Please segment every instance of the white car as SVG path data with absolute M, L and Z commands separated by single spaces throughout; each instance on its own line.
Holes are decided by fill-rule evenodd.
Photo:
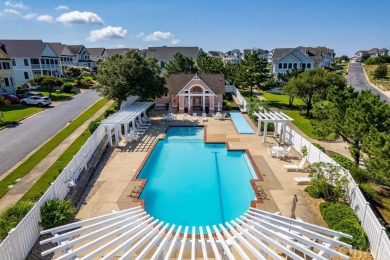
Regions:
M 49 97 L 35 96 L 31 96 L 23 99 L 21 99 L 20 103 L 23 105 L 37 105 L 40 107 L 47 106 L 51 104 L 52 103 L 50 98 Z

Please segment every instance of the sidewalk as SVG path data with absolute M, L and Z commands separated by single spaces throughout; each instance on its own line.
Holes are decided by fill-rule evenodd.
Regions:
M 24 195 L 47 170 L 62 154 L 88 127 L 89 123 L 97 118 L 111 105 L 113 101 L 109 101 L 107 104 L 98 111 L 89 119 L 85 122 L 78 128 L 60 144 L 45 158 L 34 168 L 7 192 L 0 200 L 0 212 L 5 208 L 15 203 L 21 199 Z M 11 171 L 7 172 L 10 173 Z

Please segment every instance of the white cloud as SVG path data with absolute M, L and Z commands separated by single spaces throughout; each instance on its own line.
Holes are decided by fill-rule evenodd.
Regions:
M 90 36 L 86 39 L 89 41 L 95 41 L 113 39 L 118 39 L 126 37 L 127 31 L 121 27 L 116 27 L 108 26 L 99 30 L 94 30 L 90 32 Z
M 4 14 L 21 15 L 22 14 L 18 11 L 14 9 L 5 9 L 1 12 L 0 13 L 1 14 L 3 15 Z
M 171 44 L 175 45 L 181 42 L 181 40 L 179 39 L 172 39 L 171 42 Z
M 166 40 L 173 39 L 175 35 L 170 32 L 166 32 L 156 31 L 151 34 L 150 34 L 145 37 L 144 38 L 145 41 L 155 41 Z
M 23 4 L 24 3 L 20 1 L 18 2 L 7 1 L 3 4 L 7 7 L 20 9 L 24 9 L 28 8 L 27 6 Z
M 56 8 L 54 9 L 58 11 L 59 10 L 69 10 L 69 7 L 65 5 L 60 5 L 56 7 Z
M 35 13 L 31 13 L 24 15 L 22 18 L 26 20 L 30 20 L 36 17 L 38 15 Z
M 103 21 L 97 14 L 90 12 L 71 11 L 73 12 L 71 12 L 65 13 L 59 16 L 56 20 L 62 23 L 69 24 L 94 24 L 103 25 Z
M 49 15 L 40 15 L 38 16 L 37 16 L 36 20 L 41 22 L 45 22 L 52 23 L 56 20 L 51 16 Z

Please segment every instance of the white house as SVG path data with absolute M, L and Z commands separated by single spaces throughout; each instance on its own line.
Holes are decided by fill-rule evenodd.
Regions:
M 99 60 L 104 60 L 108 58 L 109 56 L 105 48 L 87 48 L 87 49 L 90 54 L 90 59 L 95 62 L 96 66 Z
M 56 43 L 49 43 L 49 44 L 55 52 L 59 58 L 60 62 L 59 64 L 60 70 L 60 75 L 62 76 L 67 68 L 70 67 L 74 66 L 73 61 L 73 55 L 70 49 L 66 45 L 59 42 L 54 42 Z
M 47 43 L 45 43 L 40 40 L 0 40 L 0 42 L 5 46 L 8 55 L 12 60 L 12 67 L 14 74 L 15 84 L 22 84 L 27 83 L 28 80 L 33 78 L 34 76 L 41 75 L 58 76 L 60 72 L 59 58 L 51 46 Z
M 8 54 L 6 49 L 4 45 L 0 43 L 0 93 L 5 92 L 11 92 L 11 93 L 15 92 L 15 86 L 13 73 L 12 66 L 12 61 Z
M 238 64 L 240 63 L 242 58 L 243 58 L 243 55 L 239 49 L 236 49 L 229 51 L 224 54 L 223 58 L 223 62 L 226 63 Z
M 92 60 L 90 58 L 90 54 L 85 46 L 81 45 L 67 45 L 67 46 L 70 50 L 72 52 L 73 58 L 73 65 L 76 66 L 86 67 L 90 68 L 94 68 L 96 65 L 96 63 Z
M 272 71 L 276 79 L 279 73 L 284 73 L 295 68 L 298 69 L 302 69 L 306 70 L 319 67 L 330 67 L 331 64 L 335 55 L 334 50 L 323 47 L 303 47 L 302 46 L 295 48 L 280 48 L 274 49 L 272 59 Z
M 243 52 L 243 58 L 245 58 L 245 54 L 246 55 L 254 51 L 257 51 L 258 53 L 258 57 L 261 59 L 266 59 L 268 62 L 268 58 L 269 52 L 268 50 L 265 50 L 257 48 L 252 48 L 254 49 L 244 49 Z

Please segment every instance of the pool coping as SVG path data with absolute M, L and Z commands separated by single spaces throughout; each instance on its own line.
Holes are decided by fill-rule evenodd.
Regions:
M 146 211 L 145 206 L 145 200 L 138 199 L 143 190 L 148 180 L 144 178 L 138 180 L 138 177 L 144 166 L 146 162 L 149 158 L 155 147 L 160 140 L 164 140 L 166 138 L 166 134 L 171 127 L 199 127 L 204 129 L 204 133 L 203 142 L 206 144 L 225 144 L 227 151 L 245 151 L 256 173 L 258 179 L 250 179 L 250 183 L 255 195 L 258 200 L 251 200 L 249 207 L 256 207 L 256 203 L 262 203 L 264 202 L 260 195 L 257 193 L 256 182 L 261 181 L 265 181 L 253 158 L 249 150 L 250 149 L 237 149 L 231 148 L 228 141 L 223 142 L 207 141 L 207 124 L 202 126 L 169 126 L 165 129 L 165 133 L 159 135 L 150 147 L 149 150 L 130 181 L 134 181 L 141 182 L 138 191 L 138 195 L 132 199 L 132 202 L 139 203 L 142 208 Z M 188 236 L 192 236 L 189 233 Z M 183 235 L 181 232 L 181 236 Z M 213 236 L 215 235 L 213 232 Z

